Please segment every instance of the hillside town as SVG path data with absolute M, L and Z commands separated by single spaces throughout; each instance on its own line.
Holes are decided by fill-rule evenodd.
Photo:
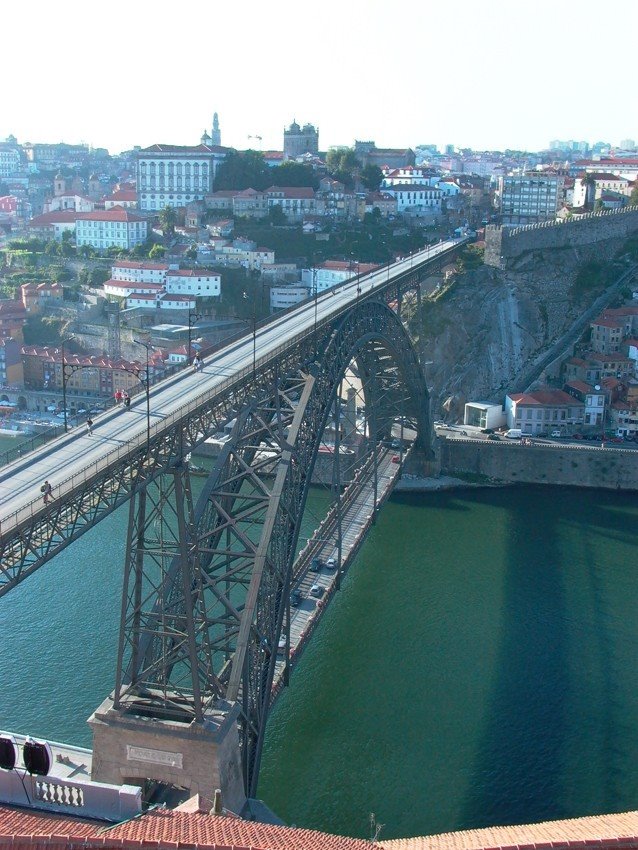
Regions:
M 638 201 L 638 153 L 633 139 L 618 144 L 553 140 L 544 152 L 477 151 L 424 144 L 396 149 L 378 148 L 373 141 L 355 141 L 352 147 L 320 149 L 318 127 L 293 121 L 283 132 L 281 150 L 236 150 L 222 145 L 219 115 L 214 114 L 211 128 L 192 146 L 157 144 L 116 154 L 83 144 L 19 142 L 13 135 L 0 144 L 0 338 L 1 428 L 10 433 L 37 428 L 102 409 L 115 392 L 139 389 L 190 363 L 199 351 L 255 327 L 259 320 L 452 234 L 474 236 L 479 258 L 485 225 L 521 226 L 548 221 L 574 220 L 597 211 L 621 209 Z M 499 413 L 504 423 L 535 435 L 635 437 L 638 401 L 636 306 L 606 310 L 591 326 L 591 339 L 564 364 L 561 386 L 506 395 Z M 434 283 L 435 294 L 459 269 L 451 266 Z

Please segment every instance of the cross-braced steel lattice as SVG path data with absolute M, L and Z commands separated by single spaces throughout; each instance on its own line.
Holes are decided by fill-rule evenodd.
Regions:
M 241 707 L 241 740 L 245 790 L 250 797 L 256 789 L 279 638 L 289 618 L 289 590 L 302 517 L 315 463 L 326 427 L 334 429 L 335 497 L 340 499 L 340 388 L 347 370 L 355 368 L 362 383 L 365 400 L 368 459 L 380 441 L 391 436 L 393 423 L 403 417 L 417 429 L 422 448 L 429 449 L 428 396 L 416 355 L 397 315 L 382 302 L 369 300 L 358 305 L 332 326 L 299 346 L 296 356 L 259 371 L 250 396 L 236 413 L 231 434 L 194 508 L 188 470 L 178 455 L 167 472 L 145 485 L 141 480 L 131 501 L 114 708 L 144 715 L 202 723 L 209 712 L 237 702 Z M 376 463 L 365 464 L 370 486 L 376 486 Z

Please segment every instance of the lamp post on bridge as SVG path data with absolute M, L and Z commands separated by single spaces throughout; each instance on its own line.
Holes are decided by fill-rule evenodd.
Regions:
M 202 315 L 196 312 L 192 311 L 189 302 L 188 321 L 188 337 L 187 360 L 187 366 L 191 361 L 192 333 L 193 326 L 202 318 Z
M 147 459 L 150 455 L 150 381 L 149 358 L 152 345 L 147 342 L 133 339 L 134 344 L 144 347 L 146 351 L 146 366 L 145 370 L 136 370 L 132 373 L 137 375 L 144 382 L 146 393 L 146 432 L 147 436 L 146 443 L 146 449 Z M 141 376 L 144 376 L 143 380 Z
M 252 317 L 248 319 L 244 319 L 244 321 L 252 323 L 252 330 L 253 352 L 253 381 L 256 377 L 256 328 L 257 320 L 255 308 L 255 304 L 253 302 L 253 313 Z M 248 298 L 248 294 L 245 290 L 242 294 L 242 299 L 247 300 Z
M 63 414 L 64 430 L 66 434 L 68 430 L 67 403 L 66 394 L 67 381 L 66 374 L 65 351 L 65 342 L 69 342 L 75 338 L 73 335 L 69 337 L 63 337 L 61 341 L 62 372 L 62 382 L 63 404 Z

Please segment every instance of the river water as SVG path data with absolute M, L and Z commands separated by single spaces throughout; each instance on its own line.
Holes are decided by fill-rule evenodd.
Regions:
M 523 488 L 463 491 L 395 497 L 386 506 L 271 716 L 258 793 L 287 823 L 367 837 L 369 813 L 374 812 L 386 838 L 638 808 L 638 580 L 636 576 L 637 506 L 634 495 L 561 489 Z M 0 601 L 0 727 L 90 746 L 86 718 L 113 686 L 126 510 L 109 518 Z

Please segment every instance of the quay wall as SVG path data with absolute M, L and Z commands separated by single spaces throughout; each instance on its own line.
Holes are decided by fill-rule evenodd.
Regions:
M 497 225 L 487 225 L 485 231 L 485 264 L 499 268 L 507 267 L 508 262 L 529 251 L 586 246 L 612 239 L 625 239 L 638 232 L 638 206 L 631 206 L 620 210 L 605 210 L 566 220 L 549 221 L 524 226 L 504 227 Z
M 616 448 L 587 445 L 579 446 L 558 446 L 543 444 L 526 446 L 516 443 L 456 439 L 452 440 L 440 439 L 438 448 L 442 475 L 453 476 L 466 474 L 476 475 L 500 482 L 511 483 L 560 485 L 619 490 L 638 490 L 638 451 L 631 449 Z

